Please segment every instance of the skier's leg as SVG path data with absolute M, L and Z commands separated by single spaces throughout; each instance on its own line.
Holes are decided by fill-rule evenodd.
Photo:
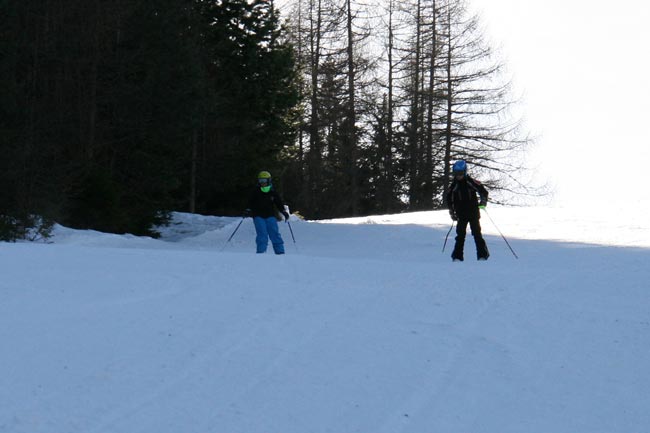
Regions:
M 267 249 L 268 243 L 268 234 L 266 222 L 264 218 L 260 217 L 254 217 L 253 219 L 256 231 L 256 253 L 265 253 Z
M 266 224 L 268 233 L 272 243 L 275 254 L 283 254 L 285 253 L 283 240 L 280 234 L 277 220 L 274 216 L 270 218 L 266 219 Z
M 489 256 L 489 252 L 485 241 L 482 235 L 481 230 L 480 222 L 478 218 L 470 220 L 470 226 L 475 243 L 476 247 L 477 255 L 477 259 L 482 259 L 486 260 Z
M 457 235 L 455 239 L 455 246 L 451 256 L 453 260 L 454 259 L 460 260 L 464 260 L 464 244 L 465 240 L 468 221 L 460 218 L 457 222 L 457 226 L 456 231 Z

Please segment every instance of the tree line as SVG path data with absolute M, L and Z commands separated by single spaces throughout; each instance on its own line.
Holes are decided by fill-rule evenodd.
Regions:
M 11 0 L 0 3 L 0 235 L 4 239 L 23 237 L 31 226 L 47 228 L 52 220 L 71 227 L 121 233 L 156 235 L 154 227 L 166 221 L 173 210 L 236 216 L 244 207 L 252 179 L 259 170 L 270 170 L 289 204 L 308 219 L 439 208 L 451 161 L 462 156 L 487 175 L 492 188 L 513 188 L 507 179 L 519 166 L 513 155 L 528 142 L 507 115 L 510 94 L 499 65 L 481 39 L 477 19 L 469 16 L 460 0 L 385 0 L 369 6 L 353 0 L 294 0 L 278 9 L 273 0 L 116 0 L 109 3 L 98 0 Z
M 534 189 L 517 178 L 524 168 L 523 155 L 531 141 L 510 110 L 515 103 L 502 63 L 484 39 L 478 17 L 469 12 L 464 0 L 382 0 L 371 3 L 361 0 L 291 0 L 285 7 L 290 13 L 287 28 L 298 59 L 297 66 L 301 80 L 300 118 L 291 185 L 300 185 L 292 191 L 316 218 L 443 208 L 443 193 L 450 183 L 450 167 L 455 159 L 466 159 L 493 191 L 505 193 L 532 193 Z

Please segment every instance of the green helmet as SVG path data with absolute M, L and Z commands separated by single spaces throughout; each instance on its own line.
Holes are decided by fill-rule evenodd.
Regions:
M 267 171 L 261 171 L 258 175 L 258 184 L 263 192 L 266 193 L 270 192 L 271 186 L 271 181 L 272 183 L 271 174 Z

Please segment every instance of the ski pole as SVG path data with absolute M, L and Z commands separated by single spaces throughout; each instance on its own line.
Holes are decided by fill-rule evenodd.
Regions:
M 442 250 L 443 254 L 444 252 L 449 235 L 454 227 L 455 221 L 452 221 L 452 224 L 449 230 L 446 235 Z
M 246 217 L 242 217 L 242 218 L 237 226 L 226 242 L 221 249 L 222 252 L 230 241 L 231 241 L 235 234 L 236 233 Z
M 297 247 L 295 237 L 293 232 L 292 227 L 289 221 L 287 219 L 287 223 L 289 227 L 293 242 L 297 250 Z
M 287 223 L 289 227 L 292 238 L 294 245 L 296 242 L 295 237 L 293 232 L 292 227 L 289 221 L 287 221 Z
M 517 255 L 507 240 L 493 220 L 490 215 L 484 207 L 483 206 L 483 210 L 490 220 L 501 236 L 505 242 L 516 259 L 518 259 Z

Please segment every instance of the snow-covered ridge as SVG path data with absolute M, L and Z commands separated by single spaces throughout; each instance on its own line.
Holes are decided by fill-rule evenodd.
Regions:
M 539 207 L 512 207 L 493 206 L 483 213 L 482 223 L 483 233 L 501 238 L 499 231 L 508 238 L 517 239 L 543 240 L 617 246 L 650 247 L 650 218 L 646 218 L 650 213 L 643 211 L 602 211 Z M 169 226 L 159 228 L 161 235 L 160 241 L 142 237 L 106 234 L 89 231 L 71 230 L 57 225 L 54 233 L 54 242 L 93 245 L 141 247 L 171 247 L 159 243 L 177 243 L 188 247 L 219 248 L 242 219 L 234 217 L 218 217 L 176 212 Z M 448 213 L 444 211 L 418 212 L 306 222 L 292 216 L 292 225 L 308 224 L 311 231 L 328 231 L 332 229 L 319 229 L 321 224 L 353 225 L 394 225 L 448 230 L 451 224 Z M 252 223 L 242 224 L 241 233 L 237 233 L 232 245 L 251 243 Z M 288 229 L 284 240 L 291 242 Z M 326 237 L 337 236 L 334 231 Z

